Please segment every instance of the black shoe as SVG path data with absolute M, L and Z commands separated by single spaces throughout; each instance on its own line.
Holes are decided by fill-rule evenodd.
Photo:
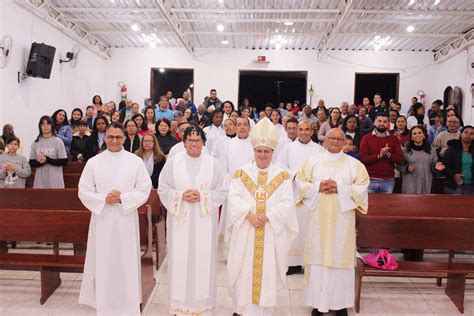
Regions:
M 290 266 L 287 271 L 286 275 L 290 275 L 294 274 L 301 273 L 302 269 L 302 266 Z
M 321 316 L 324 314 L 320 312 L 319 313 L 318 309 L 314 308 L 312 311 L 311 316 Z
M 336 316 L 348 316 L 348 312 L 346 307 L 345 309 L 343 309 L 336 311 Z

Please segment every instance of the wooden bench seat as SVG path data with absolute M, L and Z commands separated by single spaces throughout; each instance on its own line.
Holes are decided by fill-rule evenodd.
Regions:
M 369 210 L 367 215 L 358 214 L 356 218 L 357 238 L 357 246 L 361 248 L 380 249 L 435 249 L 446 250 L 451 253 L 455 251 L 474 250 L 474 239 L 471 234 L 474 230 L 474 212 L 472 208 L 474 204 L 474 196 L 428 195 L 402 195 L 396 194 L 388 196 L 383 194 L 370 194 L 369 199 Z M 359 259 L 356 271 L 356 297 L 355 308 L 358 313 L 360 309 L 360 296 L 363 276 L 369 276 L 438 278 L 443 277 L 447 278 L 447 285 L 445 291 L 461 313 L 464 311 L 464 302 L 465 282 L 467 275 L 474 272 L 474 263 L 466 263 L 454 262 L 451 255 L 443 262 L 413 262 L 399 261 L 398 269 L 393 271 L 379 270 L 366 265 Z

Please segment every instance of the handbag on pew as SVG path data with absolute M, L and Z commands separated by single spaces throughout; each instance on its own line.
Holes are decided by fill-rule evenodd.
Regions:
M 364 256 L 363 259 L 366 264 L 372 267 L 385 270 L 395 270 L 398 268 L 398 264 L 394 257 L 390 254 L 388 250 L 384 249 L 380 249 L 373 252 Z

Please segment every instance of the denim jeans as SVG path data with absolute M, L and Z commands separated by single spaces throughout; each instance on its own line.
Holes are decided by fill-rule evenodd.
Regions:
M 474 186 L 472 185 L 458 185 L 456 189 L 452 189 L 448 187 L 445 186 L 444 189 L 445 194 L 453 194 L 470 195 L 474 195 Z
M 393 193 L 393 191 L 395 183 L 395 179 L 380 179 L 370 178 L 370 185 L 369 183 L 368 193 L 385 193 L 389 194 Z

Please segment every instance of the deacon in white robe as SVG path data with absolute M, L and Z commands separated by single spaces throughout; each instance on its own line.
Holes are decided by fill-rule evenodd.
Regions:
M 224 127 L 225 135 L 218 138 L 215 142 L 213 146 L 213 150 L 211 154 L 214 157 L 218 159 L 221 156 L 225 146 L 225 143 L 230 140 L 236 137 L 236 124 L 233 119 L 226 119 L 224 122 Z
M 218 209 L 227 196 L 227 186 L 225 174 L 217 160 L 202 150 L 205 139 L 205 133 L 199 127 L 191 126 L 185 131 L 184 140 L 186 151 L 175 156 L 167 161 L 160 175 L 158 191 L 161 201 L 167 210 L 168 281 L 169 287 L 170 313 L 176 315 L 211 314 L 215 306 L 216 294 L 216 278 L 218 219 Z
M 212 153 L 213 147 L 214 144 L 217 139 L 223 136 L 225 136 L 225 132 L 223 126 L 222 128 L 223 115 L 221 111 L 215 110 L 211 115 L 211 125 L 208 126 L 203 129 L 205 134 L 206 134 L 206 143 L 205 145 L 209 152 Z
M 312 141 L 311 137 L 313 133 L 310 120 L 304 120 L 298 123 L 298 136 L 296 140 L 284 147 L 278 157 L 277 164 L 289 172 L 291 178 L 293 179 L 299 169 L 303 164 L 307 158 L 324 151 L 324 148 Z M 295 207 L 295 210 L 298 221 L 299 231 L 298 237 L 294 240 L 289 252 L 289 256 L 288 263 L 290 267 L 288 273 L 288 275 L 299 272 L 303 263 L 303 256 L 304 244 L 306 239 L 307 223 L 309 213 L 307 208 L 304 204 L 299 207 Z M 293 182 L 294 201 L 296 202 L 298 195 L 298 190 L 296 186 L 296 182 Z
M 230 187 L 227 206 L 228 212 L 226 242 L 230 243 L 228 265 L 228 274 L 229 290 L 233 298 L 233 312 L 246 316 L 261 315 L 272 315 L 274 307 L 277 303 L 277 294 L 280 289 L 286 286 L 286 277 L 288 253 L 289 246 L 298 232 L 297 221 L 294 212 L 291 180 L 288 173 L 271 162 L 273 151 L 278 141 L 279 136 L 276 127 L 266 118 L 262 118 L 251 131 L 251 138 L 256 160 L 249 163 L 235 171 Z
M 337 316 L 347 315 L 347 308 L 354 306 L 355 285 L 356 247 L 355 220 L 356 211 L 367 214 L 369 177 L 365 167 L 361 162 L 343 153 L 342 148 L 345 141 L 345 134 L 340 128 L 334 128 L 327 133 L 325 139 L 326 152 L 317 154 L 304 163 L 296 177 L 299 189 L 298 204 L 303 203 L 310 209 L 307 237 L 304 252 L 304 261 L 307 283 L 304 293 L 303 304 L 313 307 L 313 315 L 320 315 L 334 309 Z
M 279 154 L 283 149 L 286 145 L 292 143 L 297 137 L 297 132 L 298 120 L 293 117 L 288 119 L 285 126 L 285 130 L 286 132 L 284 136 L 280 137 L 280 138 L 274 151 L 273 156 L 273 162 L 277 162 L 277 161 Z
M 250 131 L 249 118 L 240 117 L 236 119 L 237 137 L 230 140 L 225 143 L 219 160 L 229 180 L 237 169 L 250 162 L 254 159 L 254 153 L 249 134 Z M 222 207 L 219 223 L 219 241 L 218 245 L 219 259 L 223 261 L 227 261 L 228 249 L 225 244 L 226 219 L 227 207 L 225 202 Z
M 79 303 L 95 307 L 98 315 L 140 315 L 141 291 L 141 279 L 139 225 L 137 208 L 147 201 L 152 186 L 150 178 L 142 160 L 137 156 L 124 150 L 123 145 L 125 138 L 121 124 L 112 123 L 107 128 L 105 138 L 107 145 L 107 150 L 88 160 L 80 178 L 78 195 L 81 201 L 92 213 L 89 231 L 84 271 L 79 299 Z

